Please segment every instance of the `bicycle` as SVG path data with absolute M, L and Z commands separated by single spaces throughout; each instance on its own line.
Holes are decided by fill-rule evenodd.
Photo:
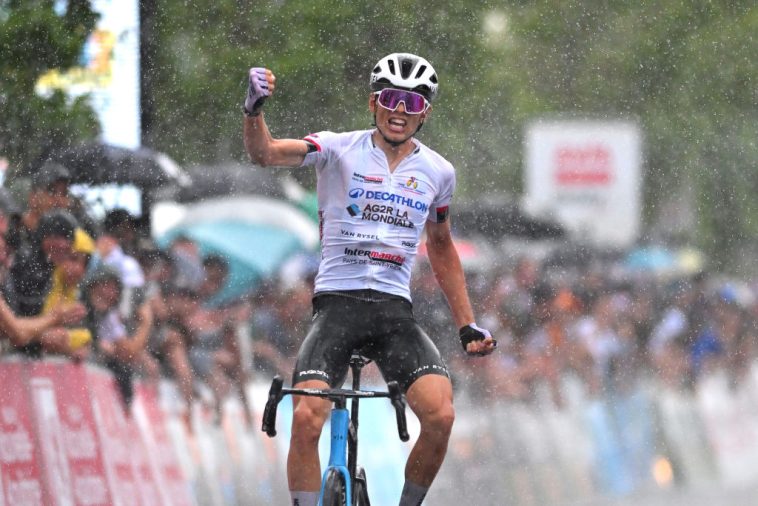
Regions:
M 306 389 L 284 388 L 282 378 L 276 375 L 272 382 L 263 416 L 262 429 L 270 438 L 276 435 L 275 423 L 278 404 L 288 394 L 320 397 L 330 400 L 333 404 L 331 415 L 331 441 L 329 461 L 323 475 L 319 499 L 319 506 L 370 506 L 365 471 L 357 463 L 359 399 L 364 398 L 389 398 L 395 410 L 399 438 L 405 442 L 409 439 L 405 414 L 405 400 L 397 382 L 393 381 L 387 382 L 388 391 L 374 391 L 360 390 L 360 377 L 362 368 L 372 361 L 357 354 L 353 354 L 350 361 L 350 368 L 352 375 L 352 390 L 340 389 Z M 347 407 L 347 398 L 351 399 L 349 413 Z

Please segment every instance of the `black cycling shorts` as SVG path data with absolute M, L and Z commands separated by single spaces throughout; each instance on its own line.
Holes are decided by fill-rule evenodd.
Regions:
M 303 381 L 315 379 L 325 381 L 333 388 L 341 387 L 347 375 L 351 355 L 355 351 L 375 362 L 386 381 L 396 381 L 405 392 L 415 380 L 426 374 L 435 374 L 449 377 L 448 370 L 435 345 L 413 318 L 411 302 L 401 297 L 372 290 L 353 290 L 342 292 L 328 292 L 317 294 L 313 299 L 313 322 L 299 351 L 292 382 L 294 385 Z

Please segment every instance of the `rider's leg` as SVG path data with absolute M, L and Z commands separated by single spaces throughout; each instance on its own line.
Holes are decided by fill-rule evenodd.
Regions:
M 419 420 L 421 428 L 420 435 L 409 456 L 405 471 L 406 485 L 403 494 L 416 496 L 401 499 L 401 504 L 418 504 L 434 479 L 444 459 L 454 419 L 452 384 L 446 376 L 431 374 L 420 376 L 410 387 L 406 393 L 407 403 Z M 403 503 L 404 500 L 416 502 Z
M 287 466 L 289 489 L 294 494 L 300 492 L 320 492 L 321 480 L 321 470 L 318 451 L 318 444 L 323 426 L 330 412 L 331 406 L 329 401 L 315 397 L 293 396 L 294 408 L 291 438 Z M 330 386 L 325 382 L 317 380 L 308 380 L 296 384 L 293 388 L 305 388 L 326 389 Z

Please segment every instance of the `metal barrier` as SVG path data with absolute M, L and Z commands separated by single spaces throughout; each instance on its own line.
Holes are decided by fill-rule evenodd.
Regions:
M 246 427 L 239 402 L 231 398 L 224 403 L 224 417 L 219 424 L 203 401 L 195 404 L 192 431 L 183 426 L 181 400 L 171 382 L 162 382 L 157 388 L 138 383 L 133 407 L 127 414 L 108 372 L 93 365 L 75 365 L 62 360 L 26 361 L 12 358 L 0 360 L 0 505 L 241 505 L 288 504 L 285 471 L 292 403 L 282 402 L 278 436 L 271 440 L 258 431 L 268 384 L 252 383 L 248 392 L 253 402 L 255 427 Z M 558 410 L 546 395 L 537 395 L 533 403 L 476 401 L 461 393 L 456 401 L 457 417 L 447 458 L 426 502 L 438 506 L 469 504 L 510 504 L 518 506 L 588 504 L 602 499 L 628 497 L 667 487 L 711 484 L 734 486 L 758 483 L 758 368 L 754 367 L 749 375 L 736 385 L 722 372 L 703 379 L 693 393 L 671 391 L 649 380 L 625 393 L 603 398 L 586 397 L 579 381 L 565 377 L 566 404 Z M 392 429 L 395 415 L 388 403 L 368 403 L 362 412 L 360 461 L 367 469 L 373 505 L 397 504 L 403 480 L 403 464 L 419 429 L 416 419 L 409 413 L 410 443 L 400 443 Z M 328 440 L 322 437 L 322 452 L 326 456 Z

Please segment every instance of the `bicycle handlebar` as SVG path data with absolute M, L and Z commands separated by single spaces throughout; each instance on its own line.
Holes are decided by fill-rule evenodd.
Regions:
M 389 398 L 395 410 L 399 438 L 405 442 L 409 440 L 409 435 L 407 431 L 407 422 L 405 412 L 405 401 L 399 385 L 394 381 L 388 382 L 388 392 L 374 391 L 334 389 L 305 389 L 283 388 L 283 379 L 279 376 L 275 376 L 270 387 L 268 399 L 263 413 L 262 430 L 270 437 L 275 437 L 277 432 L 275 427 L 278 404 L 285 395 L 299 395 L 312 396 L 324 398 L 336 403 L 347 398 Z
M 396 419 L 398 430 L 398 434 L 401 441 L 406 442 L 409 440 L 409 435 L 407 431 L 407 422 L 405 414 L 405 401 L 399 385 L 396 381 L 390 381 L 388 384 L 388 391 L 390 399 L 396 413 Z
M 262 430 L 270 437 L 276 437 L 276 430 L 275 426 L 278 404 L 283 397 L 283 379 L 279 376 L 275 376 L 270 387 L 268 399 L 264 409 L 262 425 Z

